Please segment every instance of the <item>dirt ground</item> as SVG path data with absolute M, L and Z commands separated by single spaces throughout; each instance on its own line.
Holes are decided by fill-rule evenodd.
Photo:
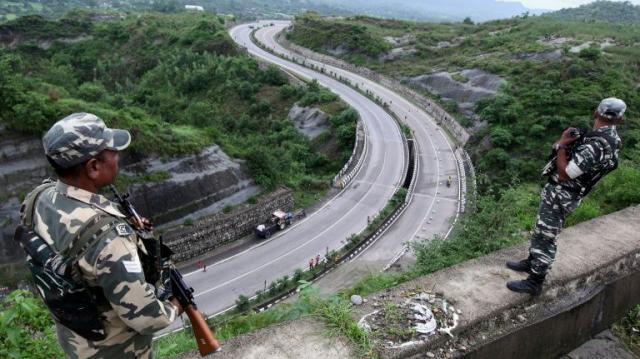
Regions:
M 342 338 L 334 336 L 318 321 L 312 317 L 307 317 L 299 320 L 287 322 L 236 338 L 231 339 L 222 343 L 222 350 L 205 358 L 218 359 L 296 359 L 300 358 L 311 359 L 342 358 L 358 358 L 357 349 L 350 346 L 347 341 Z M 173 359 L 197 359 L 201 357 L 196 350 L 176 357 Z

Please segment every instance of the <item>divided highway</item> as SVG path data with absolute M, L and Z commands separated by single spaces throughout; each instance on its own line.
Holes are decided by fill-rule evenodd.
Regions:
M 231 37 L 253 56 L 276 65 L 289 72 L 308 79 L 316 79 L 322 85 L 330 89 L 358 111 L 365 125 L 366 136 L 369 143 L 362 167 L 349 185 L 320 209 L 285 231 L 242 252 L 208 266 L 207 272 L 197 271 L 185 274 L 185 279 L 195 290 L 195 297 L 201 311 L 207 315 L 216 314 L 232 306 L 239 295 L 252 296 L 267 284 L 286 275 L 291 275 L 296 268 L 306 268 L 309 258 L 343 246 L 345 240 L 350 234 L 362 231 L 367 226 L 367 218 L 379 212 L 401 184 L 403 171 L 406 166 L 405 154 L 399 126 L 385 110 L 350 87 L 331 77 L 285 60 L 261 49 L 251 41 L 252 27 L 260 26 L 260 23 L 239 25 L 230 30 Z M 411 203 L 397 222 L 374 244 L 351 263 L 379 270 L 400 254 L 406 241 L 429 238 L 434 234 L 446 234 L 457 214 L 459 199 L 457 164 L 450 143 L 430 117 L 413 104 L 389 90 L 369 80 L 337 68 L 324 66 L 328 70 L 334 71 L 358 84 L 361 89 L 369 89 L 391 105 L 390 109 L 413 129 L 418 148 L 417 181 Z M 275 35 L 290 24 L 287 22 L 273 22 L 274 26 L 265 27 L 256 32 L 256 38 L 279 53 L 293 55 L 275 42 Z M 181 323 L 177 322 L 162 332 L 179 329 Z M 450 174 L 455 182 L 447 188 L 445 182 Z
M 404 243 L 416 240 L 429 239 L 436 235 L 447 236 L 459 210 L 460 192 L 458 167 L 453 146 L 442 130 L 428 114 L 408 100 L 376 82 L 342 69 L 305 58 L 305 63 L 324 67 L 326 73 L 332 72 L 350 80 L 353 85 L 357 84 L 361 90 L 368 90 L 389 104 L 389 109 L 412 128 L 418 148 L 418 157 L 416 185 L 411 203 L 400 218 L 381 239 L 360 255 L 357 260 L 342 270 L 348 278 L 353 278 L 353 269 L 362 268 L 368 271 L 378 271 L 384 268 L 404 252 Z M 281 46 L 276 40 L 277 35 L 291 24 L 287 21 L 263 21 L 254 26 L 262 27 L 254 34 L 257 40 L 272 50 L 289 58 L 295 56 L 302 59 Z M 231 30 L 235 40 L 242 44 L 246 41 L 236 35 L 245 31 L 242 26 Z M 274 56 L 267 57 L 263 56 L 264 52 L 249 48 L 252 54 L 271 61 Z M 451 187 L 446 187 L 446 180 L 450 175 L 453 181 Z M 275 64 L 290 63 L 276 57 Z M 356 179 L 355 184 L 367 184 L 366 180 Z
M 343 246 L 346 237 L 363 230 L 367 224 L 367 216 L 374 215 L 384 207 L 395 191 L 401 184 L 403 171 L 406 165 L 404 147 L 399 126 L 385 111 L 370 100 L 342 83 L 299 66 L 290 64 L 264 52 L 251 43 L 249 37 L 251 31 L 247 25 L 231 29 L 232 36 L 238 43 L 250 45 L 249 51 L 269 57 L 272 62 L 281 61 L 280 65 L 302 76 L 317 78 L 322 85 L 330 88 L 359 112 L 364 121 L 369 144 L 364 162 L 353 182 L 316 212 L 310 214 L 302 221 L 269 239 L 265 240 L 246 250 L 207 267 L 207 272 L 197 271 L 185 274 L 185 279 L 195 290 L 195 296 L 200 310 L 207 315 L 215 314 L 233 305 L 239 295 L 253 296 L 255 292 L 264 289 L 264 285 L 284 276 L 291 275 L 296 268 L 306 268 L 309 258 Z M 179 321 L 162 332 L 180 328 Z

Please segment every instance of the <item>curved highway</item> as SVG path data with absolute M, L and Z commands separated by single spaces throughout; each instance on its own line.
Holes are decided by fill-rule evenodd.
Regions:
M 385 111 L 370 100 L 347 86 L 335 80 L 294 64 L 285 64 L 287 70 L 309 78 L 316 78 L 320 84 L 329 88 L 358 111 L 365 125 L 366 136 L 369 143 L 362 166 L 352 183 L 318 210 L 283 232 L 246 250 L 207 267 L 207 272 L 197 271 L 185 274 L 185 281 L 195 289 L 195 296 L 200 310 L 207 315 L 215 314 L 233 305 L 239 295 L 252 296 L 271 282 L 293 273 L 296 268 L 306 268 L 309 258 L 343 246 L 346 238 L 351 234 L 361 232 L 367 226 L 367 216 L 374 215 L 384 207 L 402 181 L 402 173 L 405 167 L 404 148 L 399 126 Z M 261 50 L 249 41 L 251 30 L 247 24 L 231 30 L 232 37 L 241 44 L 248 44 L 250 52 L 257 56 L 270 58 L 273 62 L 279 59 Z M 181 323 L 177 322 L 162 332 L 179 328 Z
M 406 163 L 400 130 L 395 121 L 381 107 L 348 86 L 328 76 L 280 58 L 259 48 L 251 40 L 252 27 L 275 24 L 258 29 L 256 39 L 276 51 L 289 57 L 295 56 L 275 42 L 275 36 L 291 23 L 278 21 L 264 21 L 259 23 L 239 25 L 230 30 L 231 37 L 252 55 L 303 78 L 314 79 L 337 94 L 358 111 L 364 123 L 369 144 L 362 168 L 347 187 L 320 209 L 287 230 L 242 252 L 209 266 L 206 272 L 197 271 L 185 274 L 186 280 L 195 290 L 196 300 L 201 311 L 207 315 L 216 314 L 232 306 L 239 295 L 252 296 L 267 284 L 286 275 L 291 275 L 296 268 L 305 268 L 311 257 L 342 246 L 346 237 L 365 228 L 368 216 L 374 215 L 382 209 L 403 180 L 401 176 Z M 362 269 L 379 271 L 404 252 L 405 242 L 448 234 L 458 212 L 459 200 L 458 167 L 451 144 L 430 116 L 413 104 L 383 86 L 350 72 L 306 59 L 310 63 L 325 67 L 325 73 L 331 71 L 349 79 L 363 90 L 368 89 L 390 104 L 390 109 L 413 129 L 418 151 L 416 186 L 410 204 L 397 222 L 376 242 L 353 261 L 328 276 L 330 280 L 348 282 L 355 277 L 353 272 Z M 448 176 L 454 179 L 451 188 L 444 185 Z M 181 323 L 176 323 L 165 331 L 178 328 Z
M 340 68 L 324 64 L 292 53 L 283 47 L 275 40 L 277 35 L 291 24 L 287 21 L 262 21 L 259 26 L 263 27 L 255 33 L 256 39 L 274 51 L 289 58 L 295 57 L 317 67 L 323 67 L 326 73 L 332 72 L 350 80 L 352 84 L 358 84 L 359 89 L 368 90 L 389 104 L 389 109 L 399 118 L 411 127 L 419 152 L 416 183 L 411 202 L 401 217 L 388 231 L 385 235 L 352 262 L 326 277 L 326 281 L 337 281 L 339 286 L 353 281 L 355 271 L 380 271 L 404 254 L 406 248 L 404 244 L 411 241 L 429 239 L 436 235 L 447 236 L 458 213 L 461 193 L 460 188 L 458 168 L 453 146 L 441 129 L 429 115 L 420 108 L 400 95 L 373 81 Z M 446 187 L 446 180 L 450 175 L 453 181 L 451 187 Z M 275 64 L 289 63 L 278 58 Z M 355 183 L 363 183 L 361 179 Z

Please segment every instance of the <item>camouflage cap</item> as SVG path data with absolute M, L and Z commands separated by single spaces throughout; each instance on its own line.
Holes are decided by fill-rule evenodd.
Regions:
M 46 155 L 57 165 L 63 168 L 70 168 L 95 156 L 105 149 L 118 151 L 126 149 L 131 141 L 130 133 L 125 130 L 107 128 L 103 120 L 95 115 L 88 113 L 74 113 L 55 123 L 43 137 L 43 144 Z
M 611 97 L 612 98 L 607 98 L 601 101 L 597 109 L 597 112 L 599 115 L 608 119 L 615 119 L 619 118 L 623 116 L 627 108 L 625 102 L 617 98 Z

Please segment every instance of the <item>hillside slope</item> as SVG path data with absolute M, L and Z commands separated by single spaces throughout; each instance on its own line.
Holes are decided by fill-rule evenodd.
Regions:
M 136 136 L 132 149 L 132 157 L 153 154 L 169 156 L 196 152 L 213 143 L 219 144 L 230 157 L 245 159 L 257 182 L 269 189 L 286 183 L 296 189 L 303 182 L 310 183 L 339 169 L 343 158 L 329 159 L 315 152 L 310 141 L 295 130 L 287 115 L 294 102 L 301 101 L 306 106 L 329 104 L 336 100 L 336 96 L 319 96 L 326 91 L 316 86 L 309 89 L 289 85 L 285 76 L 275 68 L 261 69 L 257 63 L 235 47 L 219 18 L 215 15 L 195 14 L 168 15 L 150 14 L 111 18 L 107 21 L 92 21 L 93 13 L 75 12 L 58 21 L 49 21 L 37 16 L 30 16 L 0 25 L 0 73 L 3 80 L 0 121 L 10 130 L 38 135 L 63 115 L 76 111 L 95 112 L 111 125 L 132 129 Z M 333 115 L 339 114 L 341 106 L 325 106 L 334 109 Z M 343 143 L 345 151 L 350 143 Z
M 628 1 L 621 2 L 615 1 L 596 1 L 591 3 L 574 8 L 568 8 L 553 12 L 544 14 L 544 16 L 559 20 L 570 21 L 579 21 L 592 22 L 596 21 L 616 23 L 635 24 L 640 24 L 640 6 L 634 5 Z
M 447 241 L 435 241 L 432 246 L 450 254 L 440 258 L 427 258 L 419 265 L 428 268 L 442 263 L 476 256 L 525 240 L 534 223 L 540 186 L 544 181 L 539 174 L 550 151 L 550 146 L 567 126 L 587 128 L 593 124 L 592 114 L 601 99 L 610 96 L 622 97 L 629 105 L 625 123 L 617 129 L 623 139 L 620 168 L 605 178 L 568 219 L 567 226 L 640 202 L 640 120 L 638 116 L 640 79 L 637 42 L 640 37 L 640 28 L 604 23 L 587 24 L 574 22 L 563 22 L 541 17 L 523 17 L 476 24 L 445 24 L 409 22 L 362 17 L 327 20 L 311 13 L 297 17 L 292 30 L 286 36 L 293 42 L 399 79 L 407 85 L 437 100 L 474 134 L 467 145 L 477 170 L 478 197 L 475 202 L 477 211 L 464 216 Z M 392 49 L 376 55 L 350 49 L 349 43 L 362 43 L 360 49 L 377 46 L 382 40 Z M 404 55 L 390 58 L 386 55 L 400 49 Z

